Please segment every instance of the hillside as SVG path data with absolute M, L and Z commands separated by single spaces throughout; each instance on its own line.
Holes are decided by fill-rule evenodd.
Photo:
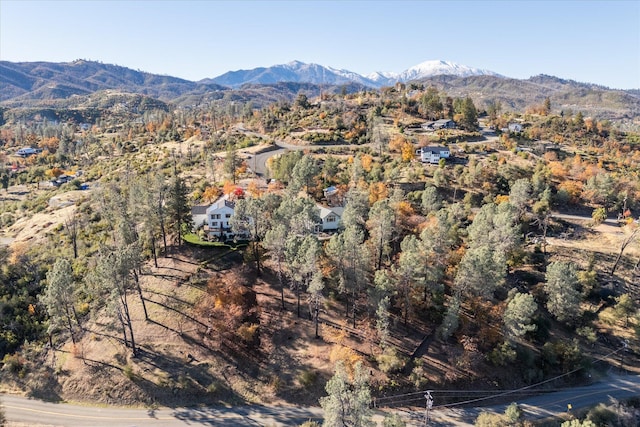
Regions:
M 491 101 L 499 101 L 504 109 L 510 111 L 523 111 L 527 108 L 543 102 L 547 96 L 551 99 L 555 111 L 580 111 L 587 116 L 630 123 L 640 114 L 640 98 L 635 91 L 624 91 L 542 75 L 523 80 L 507 78 L 486 70 L 480 70 L 442 61 L 428 61 L 400 73 L 378 73 L 367 78 L 346 70 L 338 70 L 316 64 L 307 64 L 296 61 L 283 65 L 231 72 L 218 77 L 195 82 L 137 71 L 124 67 L 91 61 L 78 60 L 71 63 L 48 63 L 44 62 L 22 63 L 0 62 L 0 106 L 7 108 L 78 108 L 82 104 L 92 104 L 93 95 L 108 90 L 145 96 L 178 106 L 190 107 L 206 104 L 226 106 L 232 103 L 251 103 L 258 108 L 282 100 L 292 101 L 301 91 L 310 96 L 317 96 L 320 92 L 333 93 L 360 91 L 391 84 L 397 81 L 418 82 L 436 87 L 452 96 L 471 96 L 478 105 L 484 107 Z
M 578 83 L 570 80 L 564 80 L 549 76 L 540 75 L 523 80 L 491 76 L 477 76 L 463 77 L 441 76 L 420 80 L 424 85 L 431 85 L 446 92 L 452 96 L 471 96 L 478 105 L 486 106 L 490 102 L 500 102 L 504 109 L 511 111 L 523 111 L 532 106 L 542 104 L 545 98 L 549 97 L 556 112 L 566 111 L 581 112 L 586 116 L 592 116 L 600 119 L 636 121 L 640 114 L 640 98 L 629 91 L 614 90 L 591 84 Z
M 618 130 L 611 122 L 560 111 L 553 98 L 532 111 L 492 110 L 482 117 L 473 100 L 518 88 L 529 96 L 579 84 L 540 77 L 530 81 L 477 76 L 441 78 L 379 90 L 330 90 L 307 83 L 278 83 L 221 91 L 228 104 L 205 104 L 207 94 L 184 95 L 191 107 L 178 108 L 146 96 L 111 89 L 68 98 L 76 109 L 55 108 L 56 115 L 92 112 L 94 123 L 55 119 L 38 114 L 19 120 L 18 109 L 8 109 L 0 133 L 0 381 L 2 388 L 40 398 L 147 406 L 226 405 L 253 403 L 318 405 L 344 368 L 345 390 L 352 390 L 351 371 L 370 396 L 362 404 L 423 410 L 425 390 L 437 393 L 438 404 L 461 405 L 472 391 L 483 390 L 495 394 L 523 387 L 539 390 L 571 387 L 614 372 L 640 372 L 639 266 L 640 134 Z M 452 95 L 456 86 L 472 87 L 468 94 Z M 252 97 L 263 100 L 261 109 L 251 106 Z
M 169 76 L 163 76 L 134 70 L 124 67 L 91 61 L 78 60 L 70 63 L 50 63 L 46 62 L 14 63 L 0 60 L 0 101 L 7 105 L 24 106 L 37 101 L 68 98 L 74 95 L 85 95 L 109 89 L 116 89 L 121 91 L 142 94 L 167 101 L 188 92 L 224 90 L 221 86 L 213 84 L 200 84 Z

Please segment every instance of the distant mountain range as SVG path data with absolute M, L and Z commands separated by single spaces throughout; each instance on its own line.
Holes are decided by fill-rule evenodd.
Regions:
M 206 81 L 236 88 L 248 83 L 257 84 L 268 84 L 285 81 L 296 82 L 304 82 L 318 84 L 339 85 L 349 83 L 355 83 L 377 88 L 394 84 L 398 82 L 404 82 L 423 79 L 439 75 L 451 75 L 461 77 L 476 75 L 486 75 L 501 76 L 495 72 L 473 68 L 451 62 L 436 60 L 423 62 L 400 73 L 386 72 L 377 72 L 364 76 L 348 70 L 337 69 L 316 64 L 308 64 L 298 61 L 293 61 L 287 64 L 275 65 L 267 68 L 263 67 L 247 70 L 231 71 Z
M 285 64 L 247 70 L 231 71 L 216 77 L 195 82 L 169 76 L 153 74 L 95 61 L 78 60 L 66 63 L 34 62 L 19 63 L 0 61 L 0 108 L 109 108 L 123 103 L 125 98 L 137 110 L 164 105 L 163 109 L 170 108 L 168 104 L 188 106 L 216 103 L 242 103 L 251 102 L 257 107 L 284 100 L 292 100 L 300 91 L 312 97 L 322 93 L 354 92 L 367 88 L 379 88 L 401 82 L 416 81 L 427 86 L 433 86 L 451 96 L 471 96 L 479 107 L 483 108 L 490 101 L 501 101 L 504 110 L 520 111 L 549 97 L 555 110 L 569 109 L 597 117 L 616 120 L 637 119 L 640 115 L 640 90 L 614 90 L 601 86 L 542 75 L 523 80 L 505 77 L 493 72 L 439 60 L 423 62 L 400 73 L 378 72 L 364 76 L 354 72 L 295 61 Z

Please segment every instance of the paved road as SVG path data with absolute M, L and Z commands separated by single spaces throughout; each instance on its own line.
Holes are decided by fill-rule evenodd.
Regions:
M 256 174 L 262 177 L 267 177 L 267 170 L 266 163 L 269 158 L 287 151 L 300 150 L 314 150 L 327 147 L 342 148 L 348 148 L 361 147 L 365 145 L 337 144 L 324 144 L 302 145 L 291 144 L 281 140 L 274 140 L 275 145 L 280 148 L 257 154 L 247 162 L 250 168 L 252 168 Z M 242 123 L 235 125 L 234 129 L 247 135 L 257 137 L 268 140 L 270 136 L 246 129 Z
M 569 403 L 573 410 L 594 406 L 600 403 L 612 403 L 614 399 L 622 399 L 640 396 L 640 376 L 636 375 L 611 376 L 608 381 L 594 384 L 590 386 L 572 388 L 526 399 L 513 399 L 523 410 L 525 418 L 529 420 L 538 420 L 567 414 Z M 468 409 L 452 408 L 446 408 L 440 409 L 436 406 L 432 413 L 433 426 L 473 426 L 475 419 L 483 411 L 503 413 L 507 405 L 500 405 L 487 408 L 480 407 Z M 414 415 L 414 419 L 422 416 L 422 412 Z M 433 403 L 437 406 L 437 399 Z
M 4 407 L 7 419 L 11 423 L 22 423 L 29 426 L 104 427 L 153 426 L 218 426 L 222 427 L 241 426 L 298 426 L 310 419 L 321 421 L 321 408 L 302 408 L 291 406 L 286 407 L 246 406 L 231 408 L 160 408 L 156 410 L 144 409 L 133 409 L 113 407 L 94 407 L 44 402 L 15 396 L 3 395 L 0 398 Z
M 128 409 L 113 407 L 95 407 L 50 403 L 13 396 L 4 395 L 0 399 L 3 403 L 8 421 L 27 425 L 76 427 L 89 425 L 98 427 L 145 426 L 222 426 L 297 426 L 310 419 L 321 420 L 323 411 L 317 407 L 271 406 L 246 406 L 230 408 L 161 408 L 156 410 L 138 409 Z M 566 413 L 568 403 L 575 410 L 585 407 L 594 406 L 601 402 L 609 403 L 614 399 L 621 399 L 640 395 L 640 376 L 634 375 L 611 376 L 608 381 L 589 386 L 573 388 L 522 400 L 513 399 L 523 410 L 527 419 L 538 419 L 558 416 Z M 472 426 L 475 419 L 481 411 L 503 413 L 506 405 L 466 409 L 438 407 L 438 394 L 434 392 L 434 408 L 431 414 L 433 426 Z M 423 417 L 423 411 L 404 414 L 417 425 Z M 375 421 L 380 421 L 382 417 L 378 414 Z

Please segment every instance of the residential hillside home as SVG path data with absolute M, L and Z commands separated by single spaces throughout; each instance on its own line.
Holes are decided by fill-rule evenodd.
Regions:
M 316 232 L 321 232 L 334 231 L 338 230 L 341 225 L 341 218 L 344 211 L 344 207 L 327 207 L 317 204 L 316 206 L 319 212 L 319 216 L 322 222 L 316 226 Z
M 421 162 L 435 164 L 439 163 L 440 159 L 446 159 L 450 157 L 450 152 L 449 148 L 441 146 L 425 146 L 427 147 L 422 147 L 416 150 L 416 154 L 420 156 Z
M 209 205 L 198 205 L 191 208 L 192 222 L 194 229 L 196 230 L 206 225 L 207 223 L 207 215 L 206 211 Z
M 511 132 L 517 133 L 522 132 L 523 128 L 522 124 L 518 123 L 509 123 L 508 126 L 508 131 Z
M 455 129 L 456 125 L 454 121 L 449 119 L 438 119 L 440 120 L 426 122 L 421 125 L 422 129 L 429 131 L 433 131 L 443 129 Z
M 193 224 L 195 229 L 203 228 L 208 238 L 227 239 L 233 238 L 234 234 L 231 229 L 229 222 L 234 212 L 235 202 L 231 200 L 225 195 L 212 204 L 207 206 L 200 205 L 192 207 L 191 211 Z

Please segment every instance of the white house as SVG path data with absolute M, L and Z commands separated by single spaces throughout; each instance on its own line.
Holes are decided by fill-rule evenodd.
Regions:
M 206 218 L 205 232 L 211 237 L 222 237 L 226 239 L 234 237 L 229 222 L 234 212 L 235 202 L 228 200 L 227 196 L 224 196 L 207 208 L 205 212 Z
M 17 155 L 22 157 L 26 157 L 37 154 L 38 150 L 34 148 L 30 147 L 23 147 L 25 148 L 20 148 L 16 153 Z
M 194 229 L 198 229 L 203 226 L 207 224 L 207 216 L 206 211 L 209 205 L 199 205 L 191 207 L 192 222 Z
M 430 131 L 442 129 L 453 129 L 457 126 L 454 121 L 449 119 L 440 119 L 436 121 L 425 122 L 421 126 L 424 130 L 428 130 Z
M 522 124 L 518 123 L 509 123 L 508 126 L 508 131 L 511 132 L 522 132 L 522 128 L 523 130 Z
M 450 157 L 450 151 L 447 147 L 437 146 L 429 146 L 425 147 L 422 147 L 416 150 L 416 154 L 420 156 L 421 162 L 428 163 L 437 164 L 442 158 L 446 159 Z
M 319 216 L 322 222 L 317 225 L 316 229 L 318 232 L 323 231 L 334 231 L 338 229 L 340 225 L 341 217 L 344 211 L 344 207 L 327 207 L 317 204 L 316 206 L 319 212 Z

